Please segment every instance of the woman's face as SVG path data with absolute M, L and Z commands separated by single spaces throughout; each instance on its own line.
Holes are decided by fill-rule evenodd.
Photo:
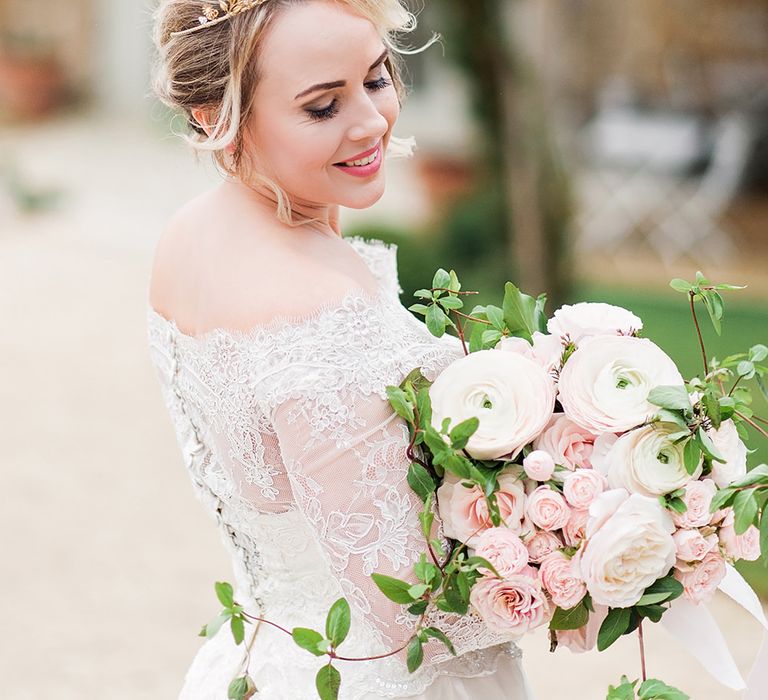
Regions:
M 385 181 L 383 159 L 399 109 L 396 92 L 384 63 L 388 53 L 376 27 L 368 19 L 353 13 L 342 4 L 321 0 L 311 0 L 287 8 L 274 18 L 262 44 L 252 114 L 247 125 L 246 145 L 259 172 L 275 180 L 295 202 L 365 208 L 376 202 L 383 194 Z

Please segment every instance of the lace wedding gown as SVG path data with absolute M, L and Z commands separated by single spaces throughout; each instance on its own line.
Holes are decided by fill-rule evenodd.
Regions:
M 195 338 L 181 332 L 174 322 L 147 308 L 150 353 L 195 492 L 216 522 L 233 559 L 238 603 L 287 629 L 297 626 L 323 630 L 326 613 L 334 601 L 345 595 L 352 609 L 352 630 L 338 652 L 349 657 L 373 656 L 401 646 L 418 619 L 382 595 L 369 576 L 376 572 L 416 581 L 411 568 L 425 547 L 417 516 L 421 503 L 406 482 L 408 429 L 387 403 L 385 386 L 396 385 L 417 365 L 431 379 L 462 352 L 455 337 L 436 338 L 399 303 L 395 246 L 354 237 L 345 239 L 376 276 L 377 294 L 354 291 L 304 317 L 280 317 L 246 332 L 215 329 Z M 521 665 L 521 652 L 511 639 L 490 632 L 476 616 L 460 617 L 436 611 L 427 622 L 442 629 L 456 645 L 456 658 L 436 639 L 426 644 L 424 666 L 410 675 L 401 655 L 372 662 L 336 662 L 342 676 L 340 698 L 347 700 L 405 697 L 426 700 L 529 700 L 531 696 Z M 316 700 L 314 676 L 324 661 L 299 648 L 287 634 L 262 623 L 253 640 L 248 667 L 263 700 Z M 181 700 L 225 700 L 229 682 L 243 667 L 245 645 L 236 646 L 227 625 L 203 644 L 184 678 Z M 246 644 L 254 628 L 246 625 Z

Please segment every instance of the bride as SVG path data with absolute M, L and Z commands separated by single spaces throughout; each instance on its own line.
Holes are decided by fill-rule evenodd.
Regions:
M 156 92 L 165 103 L 187 116 L 195 149 L 212 153 L 223 174 L 222 184 L 190 201 L 171 219 L 158 244 L 149 288 L 148 327 L 151 356 L 196 493 L 217 523 L 233 561 L 238 601 L 248 611 L 289 629 L 295 626 L 322 629 L 330 605 L 343 595 L 352 607 L 352 629 L 341 650 L 348 657 L 386 656 L 375 661 L 338 661 L 342 677 L 340 697 L 349 700 L 404 697 L 437 700 L 523 700 L 531 697 L 514 640 L 489 631 L 478 618 L 431 611 L 428 623 L 443 630 L 457 648 L 453 657 L 438 640 L 426 645 L 423 666 L 409 674 L 402 651 L 385 657 L 408 640 L 417 618 L 382 595 L 370 577 L 375 572 L 417 581 L 412 569 L 424 548 L 417 515 L 421 504 L 406 482 L 408 429 L 387 402 L 385 386 L 398 383 L 417 365 L 431 379 L 462 352 L 456 338 L 436 338 L 400 304 L 394 246 L 340 235 L 338 207 L 368 208 L 383 195 L 386 157 L 403 146 L 392 134 L 403 94 L 395 34 L 413 28 L 414 19 L 397 0 L 234 0 L 205 4 L 183 0 L 163 0 L 156 14 Z M 246 644 L 236 646 L 228 626 L 202 645 L 188 670 L 180 697 L 191 700 L 224 700 L 230 680 L 248 671 L 264 700 L 316 699 L 314 677 L 323 662 L 270 624 L 246 630 Z

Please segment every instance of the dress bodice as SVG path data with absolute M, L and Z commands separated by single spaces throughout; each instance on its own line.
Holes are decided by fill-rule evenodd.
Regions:
M 302 626 L 322 630 L 326 613 L 335 600 L 344 595 L 352 607 L 352 630 L 342 649 L 346 656 L 371 656 L 401 645 L 418 619 L 380 594 L 369 575 L 378 572 L 415 581 L 411 569 L 425 547 L 417 516 L 422 504 L 406 483 L 408 426 L 389 408 L 385 386 L 398 383 L 417 365 L 430 380 L 462 352 L 456 337 L 436 338 L 400 304 L 395 246 L 355 237 L 346 239 L 378 279 L 375 295 L 357 289 L 300 317 L 280 317 L 246 331 L 215 329 L 196 337 L 182 333 L 175 324 L 148 307 L 148 331 L 151 357 L 195 492 L 216 522 L 233 559 L 239 600 L 284 627 Z M 501 656 L 518 654 L 517 647 L 490 631 L 474 616 L 460 617 L 436 611 L 428 622 L 442 629 L 453 641 L 459 656 L 454 658 L 438 643 L 430 644 L 424 667 L 409 675 L 401 656 L 374 662 L 348 662 L 343 669 L 342 698 L 399 697 L 420 693 L 439 674 L 468 676 L 490 674 Z M 290 638 L 262 625 L 255 639 L 250 667 L 264 698 L 314 699 L 313 675 L 321 661 L 295 646 Z M 197 671 L 201 680 L 217 673 L 232 673 L 232 642 L 221 632 L 205 645 Z

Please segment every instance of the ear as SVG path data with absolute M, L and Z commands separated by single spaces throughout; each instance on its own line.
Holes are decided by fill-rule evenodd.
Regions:
M 210 136 L 212 130 L 211 126 L 212 116 L 210 110 L 200 107 L 191 110 L 191 113 L 196 122 L 201 126 L 208 136 Z

